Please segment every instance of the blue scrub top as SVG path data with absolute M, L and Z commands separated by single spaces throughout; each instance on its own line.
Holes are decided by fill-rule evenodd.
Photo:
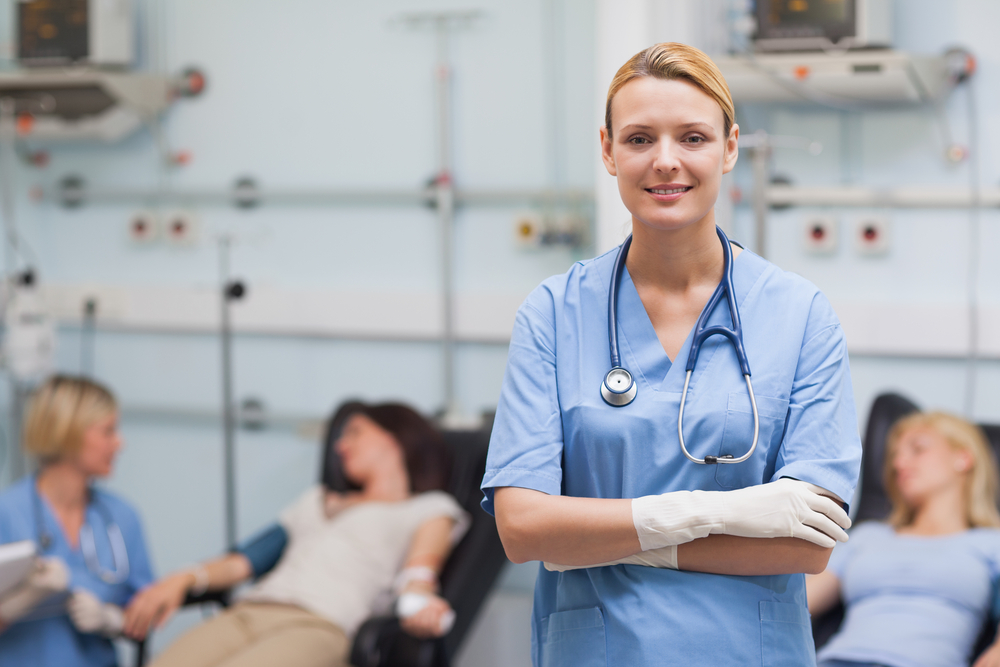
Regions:
M 102 567 L 110 571 L 114 570 L 110 544 L 107 535 L 107 516 L 121 528 L 128 555 L 130 570 L 128 578 L 121 584 L 109 585 L 88 569 L 81 549 L 69 546 L 63 531 L 46 499 L 37 495 L 33 477 L 26 477 L 0 495 L 0 544 L 29 539 L 39 542 L 39 534 L 32 498 L 41 500 L 42 522 L 53 543 L 42 556 L 61 558 L 69 571 L 69 589 L 86 589 L 104 602 L 124 607 L 136 591 L 154 581 L 140 521 L 137 514 L 124 500 L 95 487 L 85 520 L 92 526 L 98 559 Z M 57 615 L 42 619 L 15 623 L 0 634 L 0 663 L 6 667 L 104 667 L 118 664 L 112 641 L 100 636 L 79 634 L 64 611 Z
M 843 332 L 829 303 L 815 286 L 745 250 L 733 261 L 734 284 L 760 420 L 759 446 L 748 462 L 728 465 L 697 465 L 684 458 L 677 437 L 677 418 L 691 333 L 673 364 L 666 355 L 626 269 L 620 288 L 618 318 L 622 362 L 638 383 L 638 395 L 630 405 L 616 409 L 604 403 L 599 389 L 610 364 L 606 313 L 615 250 L 549 279 L 531 293 L 517 313 L 483 484 L 485 510 L 493 512 L 493 489 L 511 486 L 576 497 L 631 498 L 680 490 L 730 490 L 790 477 L 814 483 L 848 500 L 852 499 L 860 468 L 861 450 Z M 793 665 L 800 667 L 815 664 L 803 574 L 750 577 L 726 576 L 627 565 L 558 572 L 539 569 L 532 620 L 533 660 L 535 667 L 629 665 Z M 746 453 L 752 440 L 753 419 L 746 385 L 730 342 L 716 335 L 703 344 L 685 406 L 685 442 L 694 456 Z M 708 324 L 732 325 L 724 299 L 712 313 Z

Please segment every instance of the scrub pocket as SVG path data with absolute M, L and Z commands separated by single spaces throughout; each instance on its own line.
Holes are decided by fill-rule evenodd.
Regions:
M 757 448 L 749 460 L 735 464 L 716 464 L 716 481 L 723 488 L 731 489 L 742 488 L 767 482 L 772 472 L 767 470 L 768 462 L 773 463 L 783 432 L 788 409 L 788 400 L 758 395 L 755 397 L 759 419 L 759 434 Z M 753 441 L 753 414 L 748 392 L 730 392 L 723 436 L 717 455 L 730 454 L 738 458 L 748 451 Z
M 602 613 L 599 608 L 591 608 L 553 613 L 543 621 L 544 643 L 542 653 L 541 667 L 607 667 L 607 655 L 605 626 Z
M 815 651 L 809 615 L 804 605 L 766 601 L 759 602 L 761 630 L 762 667 L 815 667 Z

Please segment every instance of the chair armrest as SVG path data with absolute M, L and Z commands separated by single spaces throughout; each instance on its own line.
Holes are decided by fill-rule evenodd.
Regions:
M 429 639 L 419 639 L 408 634 L 400 627 L 398 618 L 390 616 L 368 618 L 357 631 L 351 650 L 350 663 L 356 667 L 448 667 L 449 663 L 446 654 L 443 638 Z
M 225 608 L 230 606 L 232 591 L 231 589 L 222 589 L 224 590 L 207 591 L 199 595 L 188 594 L 181 606 L 189 606 L 208 603 L 216 603 Z

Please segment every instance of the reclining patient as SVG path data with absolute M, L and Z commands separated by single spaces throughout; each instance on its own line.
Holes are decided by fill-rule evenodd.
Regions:
M 889 667 L 952 667 L 969 664 L 977 637 L 989 618 L 996 619 L 1000 610 L 1000 517 L 996 507 L 997 469 L 982 431 L 959 418 L 941 413 L 908 415 L 892 427 L 887 442 L 883 482 L 893 507 L 888 523 L 870 522 L 860 524 L 852 531 L 849 542 L 836 546 L 825 572 L 806 579 L 809 612 L 820 615 L 843 599 L 847 611 L 841 628 L 818 653 L 819 667 L 878 665 Z M 994 642 L 975 663 L 976 667 L 1000 667 L 1000 647 Z
M 447 602 L 436 595 L 438 572 L 469 521 L 457 502 L 444 491 L 451 468 L 450 452 L 439 433 L 414 410 L 398 404 L 366 405 L 354 401 L 339 408 L 330 427 L 341 429 L 334 446 L 345 478 L 356 490 L 341 494 L 319 486 L 310 489 L 281 514 L 280 523 L 245 548 L 165 578 L 137 594 L 125 613 L 125 633 L 138 639 L 166 621 L 189 594 L 228 588 L 265 573 L 234 606 L 179 638 L 158 657 L 153 667 L 250 667 L 260 665 L 347 666 L 352 635 L 381 599 L 390 599 L 393 591 L 411 608 L 401 612 L 403 629 L 419 637 L 439 636 L 446 631 L 451 610 Z

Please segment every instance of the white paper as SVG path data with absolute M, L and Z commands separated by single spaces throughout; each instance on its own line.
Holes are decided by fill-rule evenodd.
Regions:
M 36 545 L 31 539 L 18 542 L 0 545 L 0 596 L 2 596 L 22 582 L 27 576 L 31 570 L 36 552 Z

